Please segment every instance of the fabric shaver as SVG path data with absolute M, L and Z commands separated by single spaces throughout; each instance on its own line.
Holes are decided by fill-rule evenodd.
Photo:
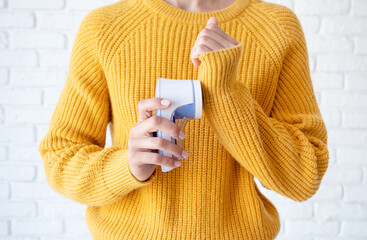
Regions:
M 164 109 L 157 109 L 155 115 L 158 116 L 163 117 L 175 123 L 176 123 L 176 119 L 181 119 L 185 118 L 194 119 L 200 119 L 202 115 L 202 95 L 201 82 L 198 80 L 180 80 L 174 79 L 158 78 L 156 86 L 155 97 L 166 98 L 171 101 L 171 107 Z M 165 133 L 161 131 L 156 131 L 156 137 L 161 137 L 177 145 L 176 139 Z M 158 153 L 164 156 L 178 158 L 171 154 L 158 149 Z M 162 172 L 167 172 L 173 169 L 173 168 L 168 167 L 161 165 Z

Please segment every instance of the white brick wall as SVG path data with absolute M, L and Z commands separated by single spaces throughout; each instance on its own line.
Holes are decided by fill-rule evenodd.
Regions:
M 54 239 L 83 240 L 91 239 L 84 218 L 85 206 L 75 203 L 51 190 L 46 182 L 42 162 L 37 149 L 38 143 L 47 131 L 49 121 L 65 80 L 71 48 L 77 28 L 87 12 L 100 6 L 116 2 L 115 0 L 0 0 L 0 239 L 9 240 L 25 239 L 38 240 Z M 311 74 L 320 108 L 328 128 L 330 156 L 329 168 L 317 194 L 306 202 L 295 202 L 262 187 L 258 181 L 259 188 L 279 209 L 282 225 L 278 240 L 356 240 L 367 239 L 367 46 L 367 0 L 271 0 L 285 5 L 294 10 L 301 21 L 305 33 L 309 51 Z M 111 145 L 109 130 L 107 146 Z

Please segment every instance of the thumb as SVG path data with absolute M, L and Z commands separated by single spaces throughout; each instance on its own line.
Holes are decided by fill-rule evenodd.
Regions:
M 207 23 L 207 25 L 210 23 L 216 23 L 214 24 L 218 25 L 218 21 L 216 17 L 210 17 Z

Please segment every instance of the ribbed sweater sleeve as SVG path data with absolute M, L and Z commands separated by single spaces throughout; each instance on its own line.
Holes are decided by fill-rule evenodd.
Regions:
M 115 146 L 105 148 L 106 128 L 112 117 L 108 88 L 103 69 L 100 63 L 100 57 L 98 49 L 98 45 L 101 32 L 101 22 L 102 14 L 92 10 L 82 21 L 73 44 L 69 68 L 66 81 L 56 106 L 46 135 L 39 144 L 39 151 L 44 161 L 44 167 L 49 185 L 57 192 L 74 201 L 91 206 L 98 206 L 109 205 L 120 199 L 135 189 L 151 184 L 156 175 L 156 171 L 147 181 L 140 181 L 133 176 L 129 169 L 126 149 Z
M 241 42 L 235 47 L 208 52 L 198 56 L 202 63 L 199 67 L 199 79 L 202 83 L 204 99 L 204 110 L 218 138 L 239 164 L 255 176 L 266 187 L 296 201 L 302 201 L 306 200 L 315 194 L 328 165 L 329 154 L 327 147 L 327 131 L 317 104 L 310 75 L 307 47 L 301 24 L 295 14 L 291 13 L 289 26 L 283 28 L 288 38 L 288 48 L 284 57 L 278 80 L 278 85 L 270 116 L 267 115 L 252 95 L 244 81 L 236 81 L 237 66 L 242 53 L 243 44 Z

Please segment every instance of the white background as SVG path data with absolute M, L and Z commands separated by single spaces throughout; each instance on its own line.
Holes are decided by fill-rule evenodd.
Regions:
M 76 31 L 84 16 L 92 9 L 115 2 L 114 0 L 0 0 L 0 240 L 33 239 L 83 240 L 91 238 L 84 219 L 85 206 L 76 203 L 54 192 L 46 182 L 42 160 L 37 150 L 38 144 L 45 134 L 54 108 L 64 84 L 68 67 L 70 54 Z M 367 239 L 367 43 L 367 0 L 279 0 L 274 2 L 288 6 L 296 13 L 300 20 L 305 33 L 308 46 L 312 79 L 320 108 L 327 126 L 330 156 L 329 167 L 319 190 L 315 196 L 305 202 L 294 202 L 264 188 L 257 182 L 263 193 L 275 204 L 279 211 L 282 225 L 281 232 L 277 239 L 316 240 L 352 240 Z M 111 145 L 109 131 L 106 148 Z

